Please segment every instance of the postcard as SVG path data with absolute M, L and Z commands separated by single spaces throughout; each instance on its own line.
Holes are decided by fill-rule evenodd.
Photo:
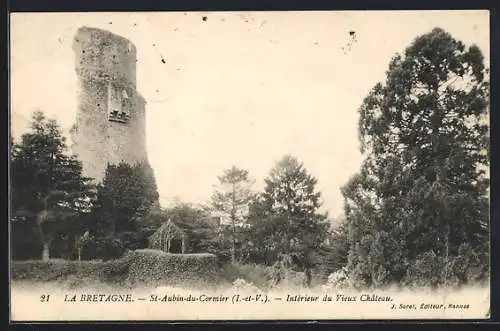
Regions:
M 110 321 L 443 319 L 488 319 L 490 314 L 489 117 L 489 11 L 360 11 L 13 13 L 10 17 L 10 158 L 9 171 L 10 305 L 12 321 Z

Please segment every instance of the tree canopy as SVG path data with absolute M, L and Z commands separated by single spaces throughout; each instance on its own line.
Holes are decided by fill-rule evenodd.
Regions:
M 228 220 L 230 224 L 230 229 L 229 233 L 231 238 L 231 259 L 234 264 L 236 261 L 236 243 L 242 241 L 240 230 L 245 226 L 248 215 L 248 208 L 249 204 L 253 198 L 253 194 L 251 190 L 251 186 L 253 182 L 249 177 L 249 172 L 244 169 L 239 169 L 234 166 L 224 171 L 224 174 L 218 177 L 219 182 L 216 191 L 212 194 L 211 205 L 214 211 L 218 213 L 221 219 Z
M 417 38 L 401 55 L 396 55 L 390 63 L 385 82 L 376 84 L 360 107 L 359 131 L 362 150 L 366 157 L 360 171 L 344 186 L 345 211 L 351 245 L 349 266 L 362 284 L 371 285 L 407 280 L 411 282 L 417 272 L 411 272 L 415 262 L 433 255 L 451 268 L 460 251 L 470 250 L 486 264 L 488 247 L 488 199 L 487 195 L 488 179 L 485 171 L 488 167 L 488 129 L 487 118 L 489 85 L 482 55 L 477 46 L 467 47 L 442 29 L 437 28 Z M 451 273 L 441 278 L 442 283 L 453 278 Z M 397 254 L 391 253 L 390 248 L 397 248 Z
M 95 221 L 94 232 L 104 235 L 125 232 L 135 231 L 136 223 L 153 208 L 157 208 L 159 205 L 158 201 L 159 197 L 153 172 L 148 163 L 144 162 L 131 165 L 123 162 L 116 164 L 109 164 L 106 170 L 105 176 L 102 183 L 98 188 L 98 198 L 95 204 L 93 212 Z
M 253 249 L 268 263 L 274 263 L 280 254 L 305 253 L 317 248 L 324 242 L 327 226 L 327 215 L 318 211 L 321 206 L 321 194 L 316 189 L 317 179 L 308 173 L 303 164 L 295 157 L 286 154 L 276 165 L 265 180 L 265 186 L 264 190 L 251 205 L 249 219 L 251 225 L 254 240 L 252 241 Z
M 37 111 L 32 114 L 31 130 L 21 136 L 20 142 L 13 143 L 11 154 L 10 176 L 11 190 L 11 219 L 18 222 L 22 222 L 36 228 L 43 248 L 43 258 L 48 260 L 50 252 L 50 245 L 54 239 L 72 241 L 72 236 L 82 234 L 85 230 L 87 218 L 94 195 L 94 189 L 90 178 L 83 176 L 81 163 L 73 156 L 68 154 L 66 140 L 58 123 L 52 119 L 47 119 L 42 111 Z

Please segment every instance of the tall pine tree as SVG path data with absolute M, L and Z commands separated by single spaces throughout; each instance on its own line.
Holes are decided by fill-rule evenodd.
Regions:
M 240 169 L 234 166 L 225 170 L 223 175 L 218 177 L 219 184 L 212 197 L 211 203 L 212 207 L 221 217 L 229 221 L 230 225 L 231 247 L 231 259 L 232 263 L 236 263 L 236 244 L 242 241 L 240 229 L 244 229 L 248 213 L 248 208 L 253 196 L 250 189 L 253 182 L 249 177 L 248 170 Z
M 377 84 L 365 99 L 360 109 L 359 133 L 363 151 L 366 157 L 361 170 L 343 189 L 351 245 L 349 263 L 351 271 L 361 284 L 367 286 L 406 281 L 410 282 L 424 274 L 418 269 L 419 261 L 425 260 L 441 266 L 434 273 L 444 271 L 437 278 L 436 284 L 459 279 L 465 282 L 464 267 L 458 265 L 465 255 L 472 256 L 486 266 L 488 259 L 488 180 L 486 170 L 488 166 L 488 134 L 487 115 L 489 87 L 483 56 L 477 46 L 467 47 L 442 29 L 437 28 L 415 39 L 402 55 L 396 55 L 390 63 L 385 82 Z M 466 261 L 472 265 L 472 258 Z M 394 248 L 398 254 L 391 253 Z
M 82 165 L 75 157 L 67 154 L 67 147 L 65 138 L 59 125 L 55 120 L 47 119 L 42 111 L 36 111 L 32 117 L 31 132 L 23 134 L 19 143 L 15 143 L 12 148 L 10 173 L 11 185 L 11 214 L 13 220 L 26 222 L 37 229 L 40 241 L 43 248 L 42 257 L 45 261 L 50 258 L 50 250 L 52 241 L 58 237 L 64 237 L 72 240 L 71 236 L 79 236 L 84 230 L 84 222 L 91 206 L 93 195 L 93 189 L 90 180 L 82 175 Z
M 112 164 L 108 165 L 103 182 L 99 186 L 97 194 L 98 197 L 93 209 L 93 217 L 94 221 L 93 232 L 99 236 L 113 236 L 120 233 L 127 232 L 137 232 L 143 217 L 147 215 L 153 209 L 159 209 L 159 197 L 153 171 L 148 163 L 139 163 L 131 165 L 123 162 L 118 164 Z
M 308 173 L 303 164 L 295 157 L 286 154 L 276 165 L 265 180 L 266 185 L 264 191 L 252 205 L 249 218 L 254 238 L 252 243 L 269 265 L 275 262 L 279 255 L 297 254 L 301 256 L 308 255 L 318 249 L 323 242 L 325 238 L 327 228 L 326 215 L 319 212 L 321 194 L 316 189 L 317 179 Z

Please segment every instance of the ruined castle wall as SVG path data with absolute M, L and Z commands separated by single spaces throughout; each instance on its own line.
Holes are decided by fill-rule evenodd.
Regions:
M 136 70 L 137 54 L 136 47 L 128 40 L 110 32 L 93 28 L 83 27 L 78 30 L 73 42 L 73 50 L 75 54 L 75 68 L 79 76 L 93 75 L 114 75 L 118 81 L 127 82 L 135 87 L 136 83 Z
M 130 164 L 147 161 L 145 138 L 145 101 L 136 90 L 136 48 L 127 40 L 110 32 L 89 28 L 80 28 L 75 37 L 73 48 L 76 55 L 75 69 L 78 76 L 78 109 L 75 126 L 72 133 L 73 151 L 83 163 L 83 168 L 86 175 L 101 181 L 108 163 L 114 163 L 125 162 Z M 126 91 L 128 103 L 129 117 L 126 123 L 122 123 L 109 120 L 110 93 L 110 85 L 121 92 Z

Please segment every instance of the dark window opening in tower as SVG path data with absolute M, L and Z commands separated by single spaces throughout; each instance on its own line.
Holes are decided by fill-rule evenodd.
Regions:
M 108 85 L 108 105 L 109 120 L 114 122 L 127 123 L 130 117 L 130 108 L 129 97 L 125 89 L 120 89 L 110 83 Z

